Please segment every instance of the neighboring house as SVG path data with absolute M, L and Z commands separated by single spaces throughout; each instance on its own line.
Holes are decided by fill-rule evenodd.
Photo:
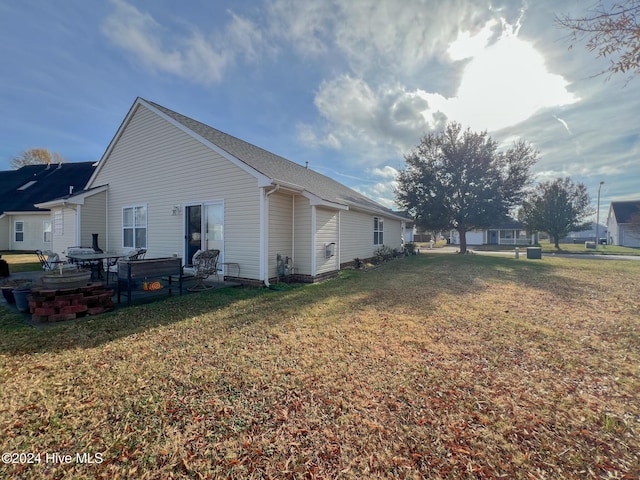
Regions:
M 36 203 L 48 201 L 84 187 L 94 171 L 94 162 L 81 162 L 75 163 L 41 164 L 24 166 L 16 170 L 4 171 L 0 172 L 0 250 L 46 250 L 51 248 L 52 234 L 53 227 L 50 212 L 35 207 Z
M 635 201 L 623 201 L 611 202 L 607 218 L 608 244 L 631 247 L 640 247 L 640 200 Z
M 588 241 L 592 242 L 595 241 L 596 235 L 596 223 L 592 222 L 589 226 L 589 228 L 581 231 L 570 232 L 565 238 L 560 239 L 560 243 L 567 243 L 580 244 L 584 243 Z M 601 239 L 608 238 L 607 231 L 607 225 L 598 224 L 597 234 Z
M 302 281 L 317 281 L 336 274 L 341 267 L 357 258 L 371 258 L 378 247 L 400 248 L 405 218 L 332 179 L 251 144 L 149 101 L 137 98 L 101 159 L 85 190 L 73 196 L 39 205 L 52 210 L 52 218 L 64 227 L 64 233 L 53 232 L 54 251 L 62 251 L 93 233 L 99 233 L 101 249 L 116 250 L 141 246 L 148 250 L 147 257 L 180 256 L 187 265 L 197 249 L 220 249 L 220 262 L 239 264 L 241 278 L 253 283 L 268 282 L 280 275 L 278 258 L 289 259 L 289 271 Z M 69 234 L 74 221 L 79 232 Z M 103 212 L 102 223 L 98 222 L 99 211 Z
M 476 229 L 465 233 L 466 237 L 467 245 L 533 245 L 538 241 L 537 234 L 529 234 L 522 224 L 515 220 L 486 229 Z M 452 244 L 460 244 L 458 231 L 452 230 L 450 236 Z

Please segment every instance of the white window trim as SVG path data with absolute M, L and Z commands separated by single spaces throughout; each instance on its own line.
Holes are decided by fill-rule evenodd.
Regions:
M 384 245 L 384 221 L 383 217 L 373 216 L 373 226 L 374 240 L 373 242 L 375 246 L 379 246 Z M 380 241 L 380 237 L 382 237 L 382 241 Z M 375 227 L 377 223 L 377 228 Z M 375 240 L 377 236 L 377 241 Z
M 121 220 L 122 238 L 122 242 L 123 248 L 148 248 L 148 204 L 144 204 L 128 205 L 122 207 Z M 124 212 L 128 209 L 132 209 L 133 221 L 133 227 L 125 227 L 128 228 L 133 228 L 133 245 L 129 246 L 125 245 L 125 235 L 124 216 Z M 135 209 L 142 207 L 145 209 L 145 222 L 144 226 L 135 224 Z M 137 246 L 135 242 L 136 238 L 136 230 L 141 228 L 145 228 L 145 246 Z
M 24 221 L 15 221 L 14 226 L 14 239 L 16 243 L 20 243 L 24 242 L 24 236 L 25 232 L 24 227 Z M 22 239 L 19 241 L 17 237 L 19 232 L 22 236 Z M 18 225 L 22 226 L 20 227 L 22 228 L 18 229 Z
M 43 242 L 46 243 L 51 243 L 53 234 L 53 222 L 50 220 L 43 220 Z M 49 239 L 48 241 L 45 234 L 49 233 Z

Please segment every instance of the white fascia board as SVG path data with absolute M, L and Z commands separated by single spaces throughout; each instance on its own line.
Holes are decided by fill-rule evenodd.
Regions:
M 48 209 L 56 207 L 68 205 L 68 204 L 75 205 L 84 205 L 85 199 L 98 193 L 104 192 L 108 189 L 108 185 L 104 185 L 102 186 L 93 188 L 88 191 L 84 191 L 75 195 L 66 198 L 62 198 L 56 199 L 50 201 L 34 204 L 35 207 L 39 208 Z
M 350 209 L 356 211 L 358 211 L 373 215 L 375 216 L 384 217 L 400 221 L 409 222 L 412 220 L 402 216 L 387 212 L 379 210 L 372 209 L 368 209 L 364 207 L 358 206 L 351 206 Z
M 280 188 L 286 190 L 297 193 L 301 193 L 304 191 L 304 187 L 301 186 L 293 183 L 281 180 L 275 178 L 271 180 L 271 184 L 275 186 L 280 186 Z
M 44 211 L 8 211 L 4 212 L 2 216 L 8 215 L 9 216 L 20 216 L 39 215 L 48 214 L 51 212 L 47 211 L 43 210 Z
M 307 191 L 303 191 L 301 195 L 309 200 L 311 206 L 322 206 L 336 209 L 341 210 L 349 210 L 349 207 L 346 205 L 338 203 L 325 200 L 319 197 L 318 196 Z

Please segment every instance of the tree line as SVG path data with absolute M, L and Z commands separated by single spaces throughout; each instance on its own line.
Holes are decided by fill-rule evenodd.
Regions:
M 494 227 L 505 221 L 517 210 L 517 217 L 529 231 L 543 231 L 550 234 L 557 249 L 560 240 L 570 232 L 585 228 L 587 218 L 594 213 L 588 192 L 583 183 L 575 183 L 569 178 L 560 178 L 534 185 L 531 168 L 538 160 L 539 152 L 524 141 L 518 141 L 504 151 L 498 150 L 498 143 L 489 136 L 486 131 L 478 133 L 462 127 L 459 123 L 449 122 L 441 133 L 427 133 L 415 149 L 405 156 L 406 167 L 399 172 L 395 191 L 396 203 L 407 211 L 417 226 L 429 231 L 456 230 L 460 238 L 460 253 L 467 253 L 466 233 L 472 230 Z
M 11 160 L 11 167 L 14 169 L 18 169 L 24 166 L 40 164 L 62 163 L 66 160 L 57 152 L 51 152 L 45 148 L 29 148 L 19 154 Z

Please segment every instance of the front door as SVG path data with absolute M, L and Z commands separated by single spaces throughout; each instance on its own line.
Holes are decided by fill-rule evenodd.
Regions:
M 193 256 L 199 249 L 205 250 L 216 249 L 220 250 L 219 262 L 223 262 L 224 238 L 224 207 L 222 202 L 214 202 L 186 206 L 185 213 L 185 264 L 191 264 Z

